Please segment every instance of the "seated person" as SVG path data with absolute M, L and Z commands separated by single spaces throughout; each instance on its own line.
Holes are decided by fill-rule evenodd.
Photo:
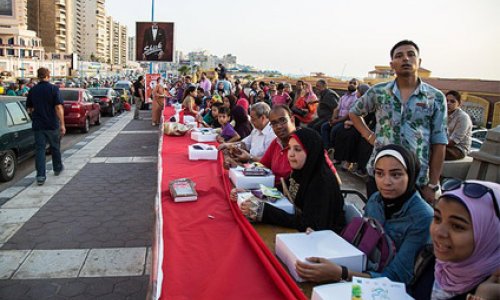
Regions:
M 288 148 L 288 141 L 291 134 L 295 131 L 294 120 L 290 108 L 285 105 L 277 105 L 271 109 L 269 116 L 269 122 L 277 138 L 272 141 L 262 158 L 258 159 L 258 157 L 250 157 L 247 151 L 243 150 L 241 155 L 242 159 L 248 157 L 250 162 L 259 162 L 272 171 L 275 176 L 275 183 L 277 187 L 281 187 L 281 178 L 288 178 L 291 172 L 291 168 L 287 158 Z
M 300 126 L 300 123 L 308 124 L 314 119 L 317 109 L 319 102 L 316 95 L 313 91 L 311 83 L 307 83 L 305 89 L 304 95 L 300 96 L 294 104 L 292 108 L 296 122 L 296 126 Z
M 287 156 L 292 169 L 289 181 L 289 192 L 285 194 L 294 205 L 296 214 L 290 214 L 267 203 L 257 200 L 247 200 L 241 204 L 241 210 L 244 215 L 251 220 L 293 228 L 303 232 L 308 228 L 319 230 L 329 229 L 339 232 L 343 229 L 345 222 L 343 207 L 344 202 L 337 179 L 326 161 L 320 135 L 316 131 L 306 128 L 301 128 L 291 135 L 289 139 L 289 148 Z M 235 188 L 231 193 L 231 199 L 236 201 L 237 197 Z
M 353 125 L 352 120 L 351 122 L 348 115 L 347 118 L 343 124 L 343 126 L 339 128 L 336 133 L 332 138 L 334 138 L 333 144 L 335 145 L 334 155 L 333 157 L 335 161 L 342 162 L 341 169 L 346 170 L 350 169 L 352 163 L 356 162 L 358 157 L 358 152 L 361 147 L 368 147 L 370 150 L 367 160 L 371 154 L 372 146 L 368 143 L 363 143 L 364 140 Z M 368 84 L 362 84 L 357 87 L 356 98 L 360 98 L 370 87 Z M 369 125 L 367 118 L 364 118 L 366 124 Z M 376 124 L 373 121 L 373 126 Z M 366 163 L 362 166 L 365 167 Z
M 251 132 L 253 128 L 248 116 L 247 110 L 241 106 L 240 105 L 236 105 L 231 111 L 231 115 L 234 121 L 234 128 L 241 138 L 246 138 Z
M 446 147 L 446 151 L 445 160 L 456 160 L 464 158 L 466 156 L 470 149 L 472 141 L 472 121 L 469 115 L 461 109 L 461 96 L 457 91 L 451 90 L 446 93 L 448 116 L 448 143 Z
M 493 274 L 500 269 L 500 253 L 499 249 L 500 225 L 498 206 L 498 200 L 500 196 L 500 184 L 474 180 L 464 181 L 453 179 L 444 183 L 442 187 L 443 193 L 435 204 L 433 221 L 430 227 L 430 231 L 433 247 L 427 247 L 419 255 L 418 261 L 426 262 L 416 266 L 415 278 L 411 286 L 412 294 L 415 299 L 466 299 L 467 294 L 472 293 L 480 294 L 487 292 L 487 283 L 480 289 L 475 289 Z M 500 299 L 494 296 L 486 299 Z M 424 257 L 429 259 L 420 260 Z
M 206 114 L 202 117 L 201 116 L 197 116 L 197 121 L 204 127 L 216 128 L 220 128 L 221 126 L 219 122 L 218 121 L 218 117 L 219 109 L 223 106 L 222 102 L 216 102 L 212 104 L 211 105 L 209 109 L 208 109 Z
M 219 109 L 218 116 L 218 122 L 220 123 L 221 127 L 221 131 L 219 135 L 218 135 L 216 139 L 219 143 L 228 142 L 235 142 L 239 140 L 240 140 L 240 138 L 239 134 L 238 134 L 230 123 L 230 112 L 229 108 L 223 106 Z
M 184 111 L 184 115 L 190 115 L 195 117 L 198 113 L 198 108 L 196 104 L 195 99 L 197 96 L 197 91 L 195 86 L 190 86 L 185 90 L 182 105 L 182 107 Z
M 218 150 L 224 150 L 229 149 L 228 153 L 230 157 L 225 157 L 225 161 L 227 166 L 235 167 L 236 165 L 260 160 L 276 136 L 270 124 L 269 119 L 270 107 L 266 103 L 261 102 L 253 104 L 250 108 L 250 119 L 254 128 L 249 136 L 245 137 L 240 143 L 224 143 L 218 146 Z M 242 149 L 246 151 L 230 151 L 235 148 Z
M 414 153 L 398 145 L 388 145 L 381 148 L 375 159 L 375 179 L 379 192 L 374 193 L 369 199 L 365 207 L 364 216 L 373 218 L 383 224 L 386 233 L 394 242 L 396 249 L 396 253 L 394 257 L 380 273 L 368 268 L 367 272 L 360 273 L 349 270 L 342 277 L 342 267 L 323 258 L 315 257 L 306 258 L 307 262 L 297 262 L 296 267 L 298 275 L 307 281 L 320 282 L 351 280 L 353 276 L 373 278 L 378 277 L 386 277 L 393 281 L 405 283 L 409 283 L 412 277 L 414 265 L 414 259 L 422 247 L 430 241 L 429 228 L 432 218 L 432 209 L 422 197 L 416 188 L 416 179 L 419 172 L 419 163 Z

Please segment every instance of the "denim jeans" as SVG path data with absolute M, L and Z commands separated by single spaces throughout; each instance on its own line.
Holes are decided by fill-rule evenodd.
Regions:
M 46 176 L 46 166 L 45 147 L 48 142 L 51 152 L 52 158 L 53 170 L 56 172 L 62 171 L 63 167 L 61 156 L 60 147 L 60 135 L 59 128 L 55 130 L 38 130 L 34 131 L 35 141 L 35 161 L 37 173 L 37 180 L 45 180 Z
M 320 131 L 324 147 L 327 151 L 331 146 L 330 143 L 330 131 L 332 127 L 329 122 L 325 122 L 325 123 L 321 125 L 321 127 Z

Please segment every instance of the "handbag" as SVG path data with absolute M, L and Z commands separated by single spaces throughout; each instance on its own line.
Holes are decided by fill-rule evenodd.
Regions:
M 175 122 L 165 122 L 164 125 L 164 134 L 171 136 L 184 136 L 189 129 L 189 127 L 183 124 L 182 124 Z

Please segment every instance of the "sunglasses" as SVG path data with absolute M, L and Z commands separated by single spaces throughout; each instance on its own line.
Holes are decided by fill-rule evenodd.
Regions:
M 499 219 L 500 217 L 499 207 L 497 201 L 492 189 L 486 186 L 479 183 L 473 182 L 467 182 L 457 179 L 451 179 L 442 184 L 441 188 L 443 192 L 451 191 L 459 189 L 463 184 L 463 192 L 465 196 L 476 199 L 482 197 L 489 192 L 492 197 L 493 203 L 495 210 L 496 215 Z

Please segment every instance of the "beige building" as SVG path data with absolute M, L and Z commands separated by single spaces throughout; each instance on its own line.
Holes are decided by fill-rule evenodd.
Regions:
M 42 39 L 44 47 L 47 52 L 58 53 L 73 53 L 74 30 L 73 21 L 74 15 L 71 13 L 74 0 L 27 0 L 28 24 L 28 29 L 36 32 L 38 36 Z
M 132 37 L 128 37 L 128 46 L 127 44 L 128 52 L 128 61 L 135 61 L 136 59 L 136 37 L 134 36 L 130 36 Z
M 105 63 L 109 56 L 107 46 L 109 40 L 107 37 L 107 20 L 105 12 L 105 0 L 73 0 L 74 4 L 73 11 L 75 16 L 74 29 L 76 33 L 76 43 L 75 47 L 76 51 L 80 56 L 82 60 L 97 60 Z

